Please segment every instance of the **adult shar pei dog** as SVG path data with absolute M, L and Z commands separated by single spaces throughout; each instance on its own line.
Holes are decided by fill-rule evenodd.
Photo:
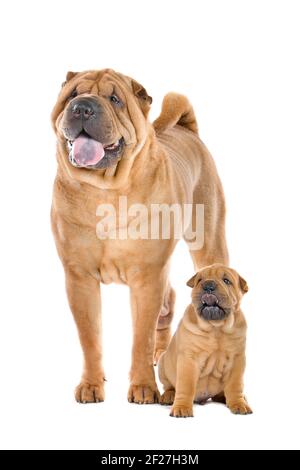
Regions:
M 188 244 L 196 270 L 216 262 L 228 264 L 225 236 L 225 207 L 222 187 L 212 158 L 198 136 L 197 123 L 192 107 L 185 97 L 174 93 L 165 96 L 160 117 L 152 124 L 147 118 L 152 100 L 143 86 L 129 77 L 109 69 L 99 71 L 69 72 L 62 87 L 52 113 L 52 122 L 57 138 L 57 174 L 54 185 L 52 211 L 52 225 L 58 253 L 64 267 L 68 299 L 78 330 L 84 357 L 84 366 L 81 380 L 75 391 L 76 400 L 83 403 L 103 401 L 105 376 L 102 364 L 100 284 L 113 282 L 129 285 L 133 324 L 133 342 L 128 401 L 138 403 L 156 403 L 159 397 L 153 366 L 170 341 L 175 294 L 168 280 L 170 258 L 178 239 L 174 230 L 170 230 L 170 236 L 164 236 L 160 231 L 158 237 L 124 236 L 124 231 L 137 219 L 119 204 L 120 195 L 126 198 L 127 207 L 137 204 L 149 210 L 152 205 L 191 207 L 189 226 L 197 226 L 197 204 L 204 206 L 203 243 Z M 99 219 L 99 208 L 102 204 L 114 207 L 116 214 L 115 225 L 96 230 Z M 159 211 L 153 216 L 157 224 L 162 217 Z M 177 226 L 172 218 L 171 228 Z M 183 232 L 188 227 L 182 223 Z

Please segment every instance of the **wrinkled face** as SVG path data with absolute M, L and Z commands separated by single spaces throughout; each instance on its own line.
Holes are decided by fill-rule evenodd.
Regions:
M 203 319 L 207 321 L 218 321 L 223 320 L 231 314 L 235 312 L 241 300 L 243 294 L 249 290 L 246 282 L 236 271 L 221 264 L 214 264 L 203 269 L 190 279 L 186 285 L 193 287 L 192 296 L 192 301 L 197 314 Z
M 53 126 L 59 138 L 64 141 L 69 161 L 74 167 L 94 170 L 107 168 L 116 164 L 122 157 L 126 146 L 133 146 L 141 143 L 145 136 L 146 131 L 145 127 L 146 119 L 152 99 L 148 96 L 145 89 L 135 81 L 109 69 L 99 71 L 91 71 L 79 73 L 68 72 L 67 80 L 63 85 L 56 105 L 52 113 Z

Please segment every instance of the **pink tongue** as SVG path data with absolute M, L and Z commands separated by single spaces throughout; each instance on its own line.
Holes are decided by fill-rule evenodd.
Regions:
M 99 142 L 87 136 L 78 136 L 73 143 L 73 149 L 72 147 L 73 156 L 77 164 L 81 166 L 96 165 L 104 156 L 105 152 L 102 144 Z

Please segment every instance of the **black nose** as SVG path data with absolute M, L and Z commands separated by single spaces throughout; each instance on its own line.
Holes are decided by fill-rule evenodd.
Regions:
M 73 105 L 71 109 L 73 116 L 77 119 L 87 120 L 92 116 L 94 115 L 96 111 L 95 107 L 91 101 L 85 99 L 81 99 L 81 100 L 76 101 Z
M 203 283 L 203 290 L 206 292 L 213 292 L 216 288 L 216 284 L 215 282 L 211 280 L 208 280 Z

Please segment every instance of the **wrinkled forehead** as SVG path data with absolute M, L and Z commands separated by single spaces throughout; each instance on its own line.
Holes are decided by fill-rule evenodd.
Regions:
M 227 267 L 227 266 L 215 264 L 207 267 L 200 271 L 201 275 L 204 279 L 221 279 L 225 275 L 229 277 L 232 281 L 235 277 L 235 273 L 232 269 Z
M 131 89 L 130 78 L 120 74 L 111 69 L 104 69 L 99 71 L 87 71 L 79 73 L 65 85 L 65 92 L 67 93 L 76 88 L 77 94 L 90 94 L 97 95 L 110 94 L 116 91 L 117 87 L 118 92 L 122 94 Z

